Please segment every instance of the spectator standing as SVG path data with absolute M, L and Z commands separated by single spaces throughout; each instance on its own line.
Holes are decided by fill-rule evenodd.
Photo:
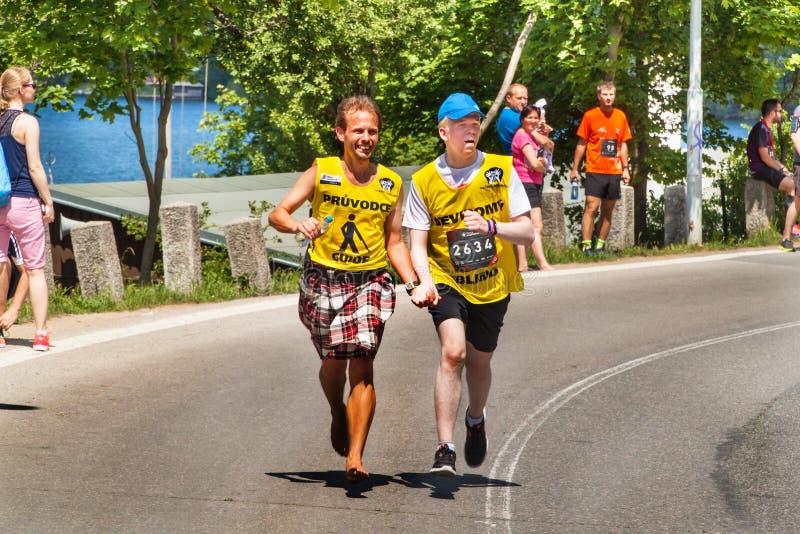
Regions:
M 580 162 L 586 156 L 585 207 L 582 219 L 582 237 L 581 246 L 583 253 L 588 255 L 605 252 L 605 244 L 611 225 L 613 210 L 616 202 L 621 196 L 620 178 L 628 185 L 630 178 L 627 141 L 633 138 L 625 113 L 614 107 L 616 89 L 613 82 L 603 82 L 597 86 L 597 97 L 600 105 L 585 112 L 577 132 L 578 140 L 574 155 L 569 181 L 578 181 Z M 600 213 L 595 249 L 592 249 L 592 241 L 598 209 Z
M 520 114 L 521 127 L 515 133 L 512 143 L 513 164 L 524 188 L 531 206 L 531 217 L 534 233 L 534 241 L 531 247 L 539 270 L 549 270 L 553 269 L 545 258 L 541 237 L 543 228 L 542 207 L 543 176 L 546 171 L 547 163 L 546 157 L 540 154 L 541 147 L 537 144 L 531 133 L 535 131 L 540 131 L 540 124 L 541 120 L 540 109 L 535 105 L 527 105 Z M 528 270 L 526 247 L 521 245 L 515 245 L 517 256 L 518 271 L 523 272 Z
M 498 117 L 496 124 L 496 129 L 503 152 L 508 155 L 512 154 L 511 144 L 515 133 L 519 129 L 520 123 L 519 117 L 521 112 L 527 104 L 528 100 L 528 92 L 527 87 L 519 83 L 513 83 L 509 88 L 505 98 L 506 104 Z
M 0 209 L 0 293 L 7 291 L 8 274 L 4 271 L 11 268 L 6 258 L 11 231 L 15 234 L 28 277 L 30 298 L 35 326 L 33 349 L 39 351 L 49 351 L 50 341 L 46 326 L 48 307 L 48 289 L 44 271 L 45 261 L 45 238 L 46 224 L 54 220 L 54 207 L 41 161 L 39 147 L 40 131 L 37 119 L 24 111 L 24 105 L 33 102 L 36 88 L 31 72 L 27 68 L 13 67 L 0 74 L 0 137 L 12 185 L 11 196 L 7 205 Z
M 520 126 L 520 113 L 527 104 L 528 100 L 528 93 L 527 89 L 524 85 L 517 83 L 513 83 L 509 88 L 506 98 L 506 106 L 501 112 L 496 123 L 496 130 L 504 153 L 508 155 L 512 155 L 511 145 L 514 135 Z M 545 149 L 552 152 L 554 145 L 547 135 L 539 131 L 535 131 L 532 135 L 538 144 Z

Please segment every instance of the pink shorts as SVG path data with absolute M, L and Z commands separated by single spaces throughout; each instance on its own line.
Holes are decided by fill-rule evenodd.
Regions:
M 46 226 L 43 221 L 43 214 L 39 198 L 17 197 L 12 196 L 6 206 L 0 208 L 0 261 L 6 261 L 10 234 L 13 232 L 19 246 L 25 269 L 39 269 L 45 267 L 45 230 Z

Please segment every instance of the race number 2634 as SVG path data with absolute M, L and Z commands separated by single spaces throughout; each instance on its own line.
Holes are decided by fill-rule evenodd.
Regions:
M 497 262 L 495 237 L 466 229 L 458 229 L 447 232 L 449 251 L 451 260 L 457 271 L 467 272 L 487 267 Z

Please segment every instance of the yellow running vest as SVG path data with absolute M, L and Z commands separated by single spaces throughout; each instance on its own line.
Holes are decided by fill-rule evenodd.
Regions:
M 462 212 L 467 209 L 476 211 L 488 219 L 492 218 L 499 222 L 510 222 L 508 188 L 512 164 L 512 157 L 486 154 L 483 164 L 474 179 L 464 187 L 454 188 L 447 184 L 438 173 L 435 163 L 430 163 L 412 176 L 415 188 L 431 214 L 431 225 L 428 238 L 428 253 L 431 272 L 434 282 L 444 284 L 456 289 L 470 302 L 477 304 L 492 303 L 503 299 L 512 291 L 520 291 L 524 286 L 524 281 L 518 271 L 513 245 L 500 239 L 475 232 L 468 231 L 464 226 Z
M 402 183 L 400 176 L 382 165 L 378 165 L 377 176 L 368 186 L 356 186 L 347 179 L 338 156 L 316 159 L 317 171 L 315 192 L 312 201 L 312 216 L 321 221 L 329 214 L 334 218 L 326 232 L 312 242 L 309 252 L 311 261 L 336 269 L 354 271 L 371 270 L 386 267 L 387 257 L 384 230 L 384 223 L 398 201 Z

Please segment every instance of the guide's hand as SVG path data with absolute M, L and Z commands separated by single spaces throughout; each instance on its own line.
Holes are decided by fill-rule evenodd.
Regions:
M 296 233 L 301 233 L 310 240 L 314 240 L 317 236 L 318 237 L 322 234 L 320 222 L 316 218 L 312 217 L 308 217 L 303 221 L 299 223 L 295 232 Z
M 424 284 L 420 284 L 419 286 L 415 287 L 411 294 L 411 299 L 413 304 L 420 308 L 431 306 L 435 306 L 439 302 L 441 298 L 436 287 Z

